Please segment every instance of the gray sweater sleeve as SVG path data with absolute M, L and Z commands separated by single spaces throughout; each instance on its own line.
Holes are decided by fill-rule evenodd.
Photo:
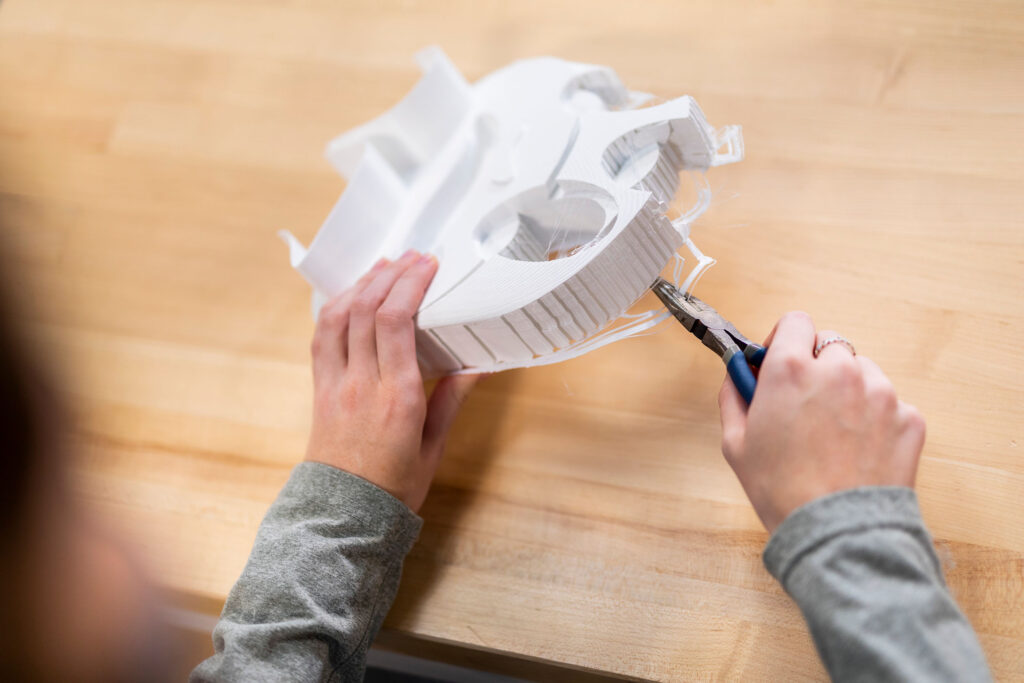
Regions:
M 221 681 L 362 681 L 367 650 L 376 635 L 397 591 L 403 560 L 415 541 L 423 521 L 401 502 L 364 479 L 321 463 L 305 463 L 298 465 L 261 524 L 248 563 L 230 593 L 212 636 L 216 653 L 193 670 L 190 680 L 194 683 Z
M 834 681 L 990 681 L 991 677 L 981 647 L 971 627 L 948 592 L 929 535 L 920 516 L 914 491 L 899 487 L 872 487 L 848 490 L 820 498 L 794 511 L 777 529 L 764 551 L 765 566 L 800 606 L 824 665 Z

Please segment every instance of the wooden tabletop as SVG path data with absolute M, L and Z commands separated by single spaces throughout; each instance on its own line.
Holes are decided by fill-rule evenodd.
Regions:
M 698 290 L 752 337 L 764 335 L 781 312 L 800 307 L 849 337 L 890 374 L 901 394 L 927 416 L 929 435 L 917 482 L 921 503 L 955 596 L 976 628 L 997 678 L 1024 679 L 1024 225 L 1024 11 L 1018 2 L 611 2 L 338 2 L 334 0 L 7 0 L 0 8 L 0 211 L 26 279 L 20 296 L 50 361 L 65 376 L 75 406 L 76 491 L 134 536 L 158 582 L 213 615 L 242 568 L 262 514 L 303 452 L 310 418 L 309 292 L 273 233 L 286 227 L 308 242 L 344 186 L 320 155 L 326 140 L 390 107 L 417 81 L 413 52 L 438 43 L 472 81 L 518 57 L 549 55 L 613 66 L 629 86 L 665 97 L 693 94 L 714 124 L 743 124 L 748 158 L 709 174 L 715 201 L 692 231 L 697 244 L 719 260 Z M 824 678 L 801 615 L 761 566 L 766 535 L 720 454 L 716 393 L 724 372 L 719 360 L 676 327 L 627 341 L 561 365 L 498 374 L 481 383 L 457 423 L 384 637 L 401 650 L 435 643 L 437 652 L 478 651 L 644 680 Z

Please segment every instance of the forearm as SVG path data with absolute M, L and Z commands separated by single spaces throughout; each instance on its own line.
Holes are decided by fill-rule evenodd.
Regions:
M 823 661 L 834 681 L 871 680 L 987 681 L 991 679 L 982 651 L 972 628 L 947 591 L 932 544 L 919 513 L 913 490 L 899 487 L 872 487 L 849 490 L 821 498 L 796 510 L 779 526 L 765 551 L 765 564 L 801 608 Z
M 214 632 L 215 655 L 201 664 L 192 674 L 191 681 L 362 681 L 366 653 L 395 597 L 404 559 L 419 532 L 422 521 L 401 502 L 363 479 L 326 465 L 305 462 L 297 467 L 262 523 L 248 563 L 229 596 Z

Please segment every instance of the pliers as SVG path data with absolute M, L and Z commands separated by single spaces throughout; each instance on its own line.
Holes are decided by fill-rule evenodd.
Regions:
M 716 310 L 696 297 L 681 291 L 660 276 L 651 288 L 671 314 L 690 332 L 721 357 L 734 384 L 748 405 L 752 400 L 756 386 L 756 379 L 751 368 L 761 366 L 766 353 L 766 348 L 747 339 L 729 322 L 723 318 Z

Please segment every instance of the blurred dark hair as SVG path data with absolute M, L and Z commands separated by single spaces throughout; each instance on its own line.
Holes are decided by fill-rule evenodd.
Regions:
M 34 479 L 41 474 L 45 463 L 49 459 L 50 444 L 57 440 L 55 433 L 47 433 L 47 423 L 56 430 L 58 421 L 50 422 L 46 417 L 48 404 L 55 406 L 56 402 L 33 355 L 16 313 L 17 306 L 10 297 L 13 290 L 10 286 L 11 268 L 10 254 L 6 244 L 0 244 L 0 445 L 0 538 L 2 543 L 17 542 L 23 517 L 30 503 L 28 499 Z

